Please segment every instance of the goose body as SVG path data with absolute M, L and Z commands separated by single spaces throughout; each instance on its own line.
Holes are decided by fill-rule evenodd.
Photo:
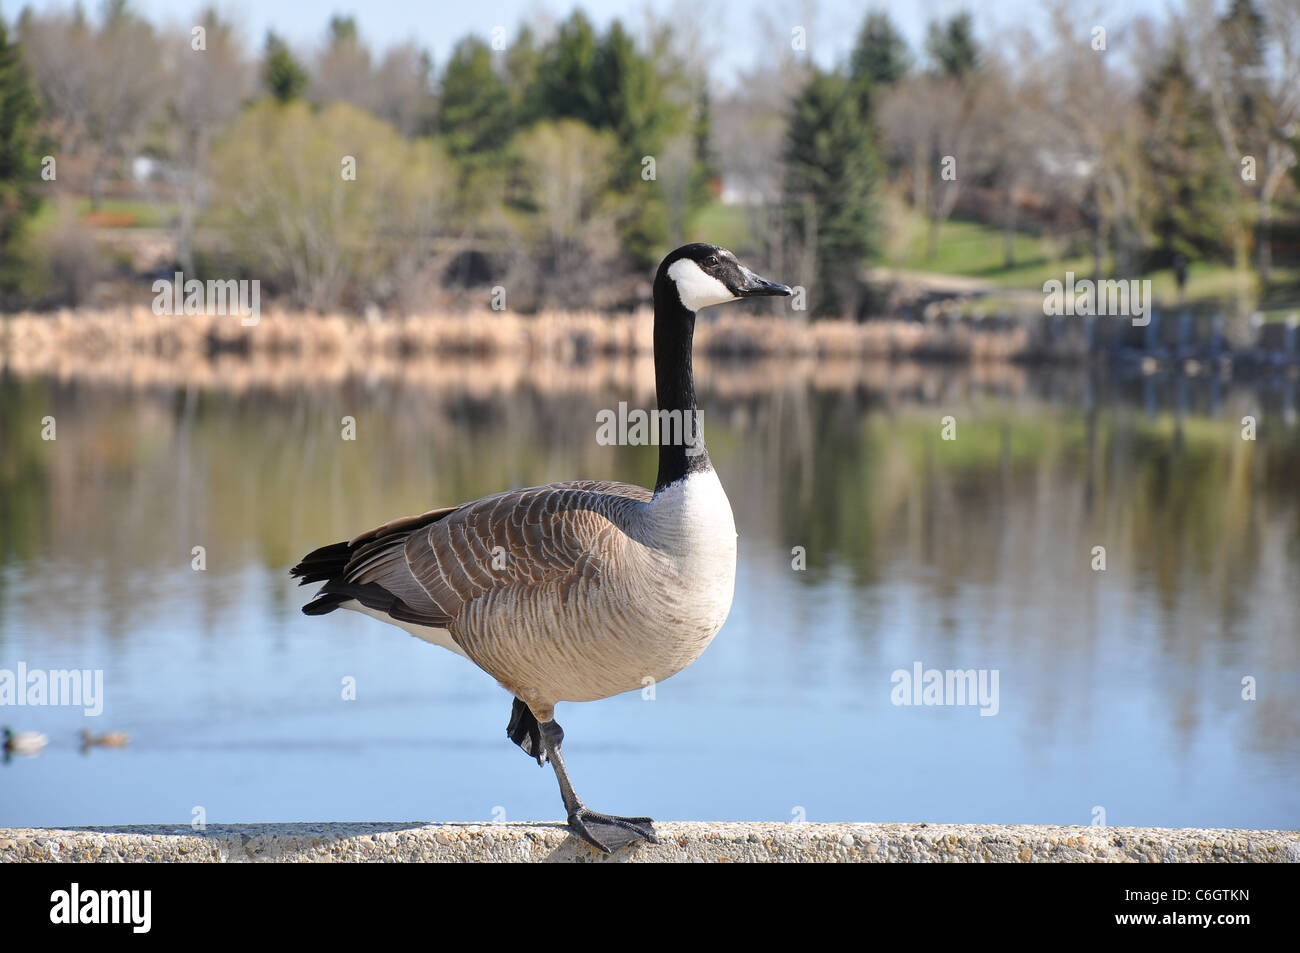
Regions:
M 560 754 L 562 731 L 553 719 L 557 702 L 597 700 L 667 679 L 695 661 L 727 620 L 734 592 L 737 535 L 730 505 L 696 425 L 694 441 L 661 442 L 658 480 L 654 491 L 621 482 L 579 481 L 513 490 L 395 521 L 307 555 L 292 571 L 303 583 L 325 582 L 304 612 L 315 615 L 346 607 L 371 615 L 470 659 L 516 697 L 507 735 L 540 762 L 554 765 L 573 830 L 599 850 L 614 836 L 654 839 L 650 819 L 598 815 L 582 806 L 568 781 Z M 790 294 L 790 289 L 754 276 L 722 248 L 698 243 L 678 249 L 662 262 L 654 285 L 656 387 L 659 410 L 696 414 L 691 349 L 695 312 L 704 306 L 755 294 Z
M 338 605 L 398 623 L 414 635 L 469 658 L 546 721 L 559 701 L 589 701 L 644 687 L 646 678 L 659 682 L 682 670 L 700 655 L 724 623 L 732 602 L 736 561 L 736 533 L 730 505 L 714 470 L 688 476 L 657 494 L 635 485 L 583 481 L 514 490 L 430 515 L 427 523 L 353 541 L 357 555 L 348 582 L 407 594 L 396 616 L 352 598 Z M 493 549 L 499 545 L 505 550 L 494 568 Z M 422 622 L 400 618 L 422 614 Z

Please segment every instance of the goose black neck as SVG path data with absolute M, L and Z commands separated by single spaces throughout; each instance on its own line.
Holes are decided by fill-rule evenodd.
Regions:
M 682 306 L 674 281 L 661 274 L 654 285 L 654 355 L 658 411 L 680 412 L 669 416 L 674 422 L 667 432 L 661 415 L 659 465 L 655 491 L 659 491 L 693 472 L 707 472 L 711 467 L 701 428 L 702 420 L 697 412 L 692 363 L 692 354 L 695 313 Z M 675 422 L 680 417 L 680 431 Z

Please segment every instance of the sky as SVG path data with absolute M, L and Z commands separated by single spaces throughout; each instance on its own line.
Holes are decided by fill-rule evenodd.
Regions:
M 512 38 L 519 24 L 539 18 L 562 19 L 578 5 L 602 28 L 617 16 L 636 29 L 649 9 L 657 17 L 697 30 L 700 47 L 709 53 L 714 81 L 728 86 L 772 52 L 766 21 L 788 38 L 794 26 L 804 26 L 807 38 L 807 55 L 826 68 L 845 59 L 861 22 L 868 9 L 885 9 L 916 51 L 922 46 L 927 23 L 967 8 L 974 14 L 979 39 L 992 44 L 1021 26 L 1033 27 L 1044 22 L 1042 0 L 1002 0 L 970 3 L 959 0 L 818 0 L 808 3 L 794 0 L 593 0 L 577 3 L 553 0 L 499 0 L 492 2 L 429 0 L 336 0 L 217 0 L 217 7 L 239 25 L 247 41 L 259 48 L 268 28 L 287 38 L 295 49 L 310 50 L 322 42 L 330 15 L 337 13 L 353 16 L 372 50 L 413 39 L 432 53 L 436 68 L 442 67 L 455 41 L 472 32 L 490 41 L 494 26 L 504 26 L 506 38 Z M 1126 0 L 1106 3 L 1081 0 L 1076 5 L 1080 19 L 1080 36 L 1086 38 L 1092 22 L 1105 23 L 1138 15 L 1162 17 L 1169 0 Z M 178 0 L 131 0 L 133 6 L 154 22 L 189 23 L 203 3 Z M 68 0 L 27 0 L 37 10 L 68 8 Z M 0 11 L 10 20 L 28 3 L 0 0 Z M 97 10 L 98 0 L 85 0 L 86 10 Z

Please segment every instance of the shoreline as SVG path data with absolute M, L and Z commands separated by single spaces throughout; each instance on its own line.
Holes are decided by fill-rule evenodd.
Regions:
M 279 387 L 359 377 L 371 380 L 441 380 L 449 374 L 477 378 L 585 379 L 609 374 L 646 383 L 653 380 L 651 313 L 547 312 L 526 316 L 505 312 L 433 313 L 379 320 L 309 313 L 268 312 L 254 325 L 243 325 L 236 316 L 169 316 L 138 308 L 0 314 L 0 368 L 11 374 L 188 387 L 229 380 L 246 387 L 265 382 Z M 1120 319 L 881 319 L 860 323 L 837 320 L 809 321 L 806 316 L 723 313 L 702 316 L 695 330 L 695 354 L 700 366 L 735 372 L 776 367 L 788 369 L 781 376 L 831 376 L 849 384 L 863 377 L 863 367 L 905 363 L 988 376 L 1039 368 L 1085 372 L 1097 366 L 1145 376 L 1170 372 L 1193 378 L 1300 379 L 1300 330 L 1288 324 L 1261 325 L 1231 349 L 1213 321 L 1182 315 L 1137 329 Z

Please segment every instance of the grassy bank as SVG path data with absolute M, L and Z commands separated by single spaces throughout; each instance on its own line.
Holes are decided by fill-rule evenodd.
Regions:
M 1051 279 L 1060 280 L 1068 270 L 1081 277 L 1092 275 L 1094 263 L 1090 255 L 1073 254 L 1049 237 L 1017 232 L 1012 241 L 1012 264 L 1006 264 L 1004 231 L 996 227 L 974 221 L 953 219 L 941 224 L 935 254 L 930 253 L 928 225 L 922 217 L 909 213 L 898 216 L 884 260 L 890 267 L 908 271 L 983 280 L 996 300 L 999 291 L 1030 291 L 1041 294 L 1043 283 Z M 1273 268 L 1273 292 L 1262 299 L 1256 274 L 1217 262 L 1194 262 L 1189 265 L 1185 299 L 1186 305 L 1216 305 L 1244 300 L 1257 301 L 1266 317 L 1279 318 L 1300 306 L 1300 267 L 1284 265 Z M 1173 307 L 1178 300 L 1177 287 L 1172 268 L 1147 272 L 1139 277 L 1149 279 L 1157 307 Z M 1103 261 L 1103 268 L 1113 269 L 1113 261 Z

